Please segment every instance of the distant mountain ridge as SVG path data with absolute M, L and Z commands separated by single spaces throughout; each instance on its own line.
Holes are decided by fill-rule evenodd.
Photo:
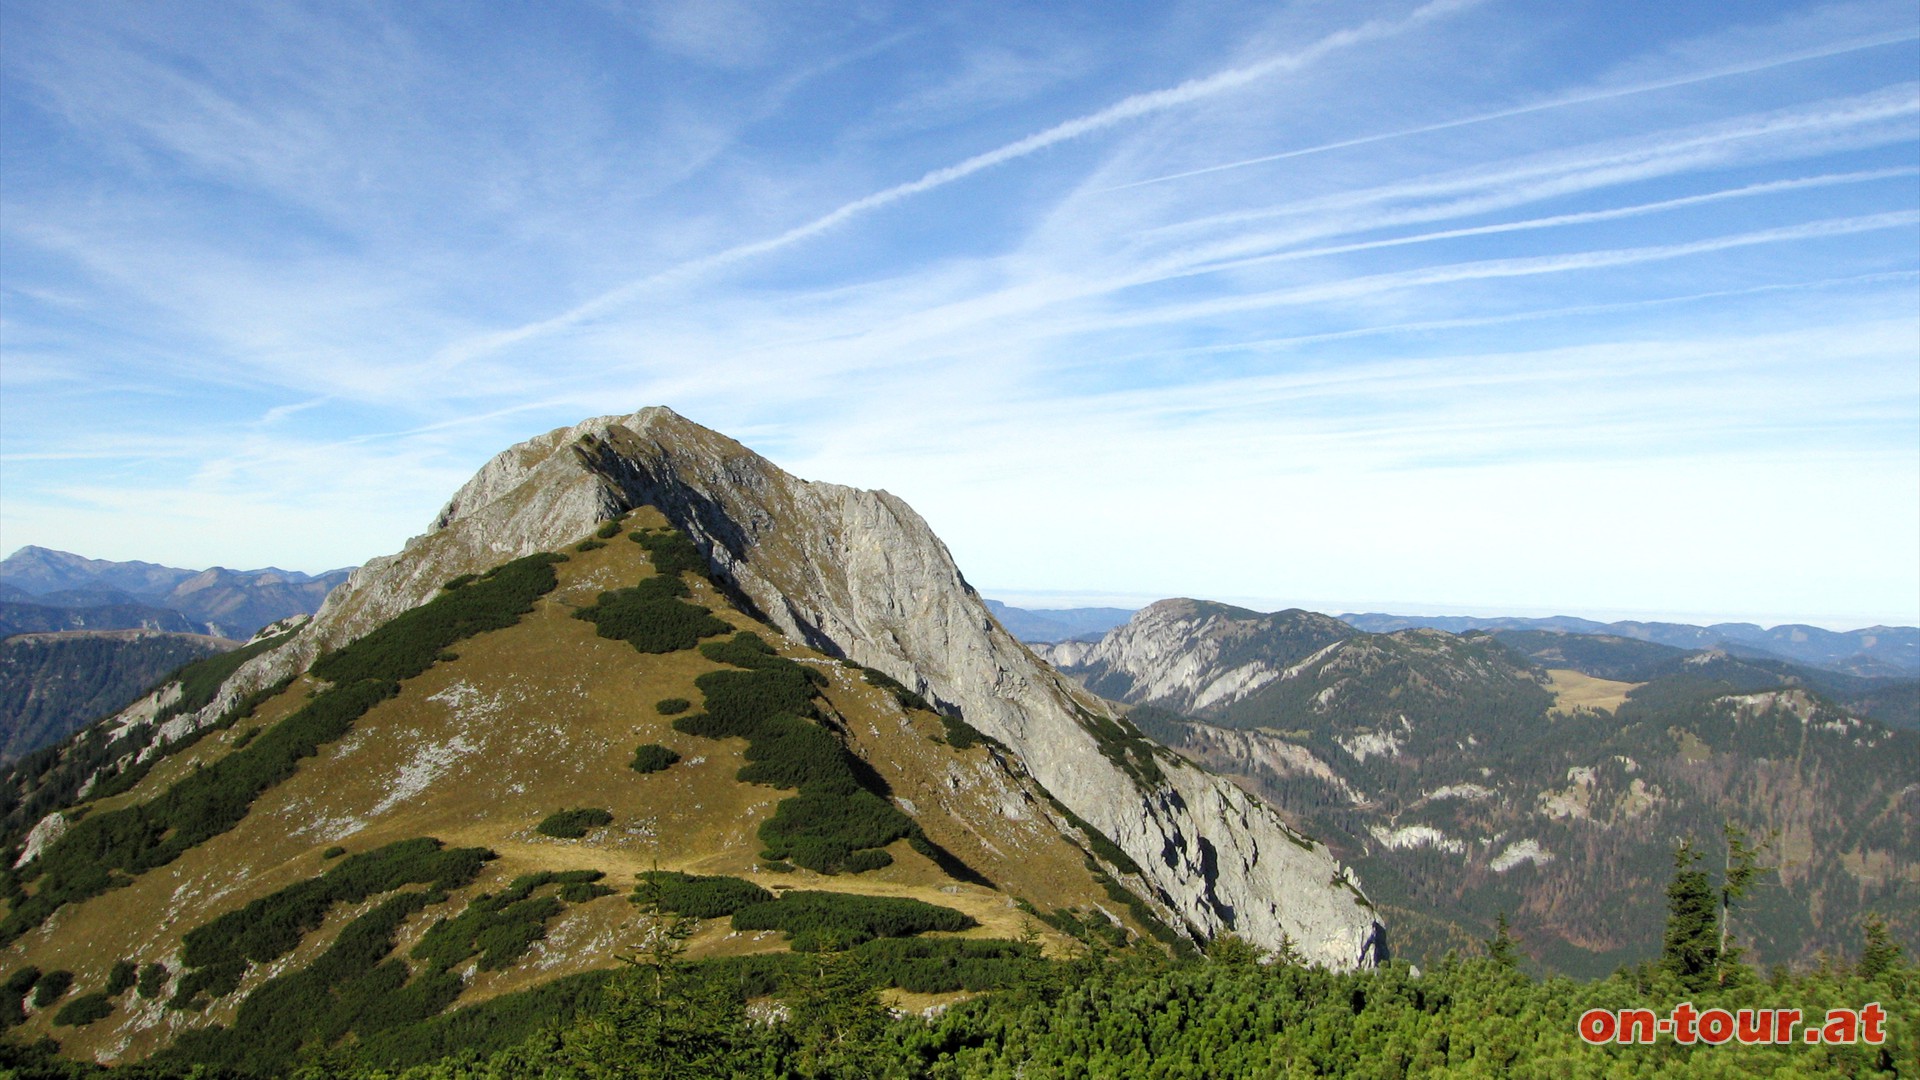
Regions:
M 315 613 L 330 592 L 349 577 L 351 567 L 314 575 L 272 567 L 242 572 L 221 567 L 192 570 L 139 561 L 118 562 L 29 545 L 0 561 L 0 635 L 69 630 L 145 629 L 195 633 L 244 640 L 263 627 L 290 616 Z
M 1111 607 L 1085 607 L 1061 609 L 1027 609 L 1011 606 L 997 600 L 985 599 L 984 603 L 1008 632 L 1020 641 L 1050 643 L 1069 640 L 1097 640 L 1107 632 L 1124 623 L 1133 615 L 1135 609 Z
M 1751 623 L 1723 623 L 1706 626 L 1661 622 L 1625 621 L 1607 623 L 1567 616 L 1540 618 L 1458 616 L 1408 616 L 1377 613 L 1346 613 L 1337 617 L 1357 629 L 1374 633 L 1388 633 L 1403 629 L 1428 628 L 1451 632 L 1539 630 L 1586 635 L 1609 635 L 1691 650 L 1718 649 L 1733 655 L 1786 660 L 1856 675 L 1920 675 L 1920 628 L 1879 625 L 1847 631 L 1832 631 L 1804 624 L 1783 624 L 1767 629 Z

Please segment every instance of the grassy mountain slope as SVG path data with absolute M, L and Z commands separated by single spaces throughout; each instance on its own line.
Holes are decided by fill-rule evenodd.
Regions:
M 456 964 L 462 1005 L 600 967 L 637 945 L 636 909 L 623 897 L 640 873 L 657 869 L 740 877 L 776 893 L 800 889 L 916 899 L 959 911 L 978 924 L 961 936 L 1011 938 L 1030 925 L 1016 898 L 1041 911 L 1107 912 L 1137 932 L 1146 928 L 1090 865 L 1091 839 L 1075 832 L 1015 764 L 985 742 L 961 748 L 941 716 L 903 706 L 900 697 L 855 667 L 792 644 L 739 610 L 697 573 L 684 574 L 687 601 L 710 609 L 722 632 L 704 637 L 710 645 L 746 629 L 775 644 L 780 655 L 820 675 L 812 689 L 818 721 L 861 765 L 868 789 L 886 793 L 926 840 L 888 843 L 889 866 L 835 876 L 769 866 L 761 827 L 795 791 L 741 780 L 749 741 L 687 734 L 674 721 L 700 711 L 713 673 L 740 670 L 693 647 L 648 654 L 576 617 L 603 595 L 655 578 L 647 548 L 617 536 L 571 548 L 554 585 L 517 623 L 460 640 L 260 793 L 237 823 L 100 893 L 60 908 L 0 951 L 0 970 L 72 971 L 76 993 L 100 991 L 117 963 L 164 964 L 176 977 L 154 998 L 122 990 L 111 1014 L 83 1027 L 55 1026 L 56 1006 L 32 1010 L 25 1033 L 56 1035 L 69 1053 L 118 1059 L 146 1057 L 190 1029 L 242 1022 L 249 996 L 327 956 L 345 928 L 406 894 L 388 892 L 334 905 L 291 951 L 246 966 L 233 993 L 213 995 L 200 1011 L 165 1004 L 179 988 L 184 939 L 197 927 L 322 874 L 338 860 L 420 837 L 494 853 L 469 881 L 423 894 L 397 924 L 393 957 L 406 957 L 434 924 L 525 875 L 553 871 L 598 871 L 615 893 L 562 903 L 518 960 L 495 969 Z M 255 705 L 254 711 L 162 758 L 129 790 L 72 806 L 78 825 L 143 805 L 262 746 L 333 690 L 307 672 Z M 738 931 L 711 919 L 690 942 L 695 957 L 783 950 L 780 931 Z M 603 809 L 612 819 L 575 840 L 545 835 L 539 826 L 558 810 Z M 7 884 L 9 913 L 48 885 L 31 862 Z M 644 774 L 628 766 L 641 744 L 657 744 L 680 755 L 666 768 Z M 628 528 L 659 529 L 666 521 L 644 507 L 625 522 Z M 346 680 L 354 663 L 322 660 L 314 667 Z M 409 988 L 432 973 L 415 959 Z M 664 713 L 658 704 L 676 699 L 687 709 Z

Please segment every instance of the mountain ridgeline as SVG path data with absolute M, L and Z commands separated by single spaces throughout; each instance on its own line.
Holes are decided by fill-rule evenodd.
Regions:
M 1920 681 L 1860 676 L 1707 650 L 1686 650 L 1632 638 L 1530 629 L 1455 633 L 1424 627 L 1369 634 L 1328 616 L 1295 610 L 1264 614 L 1188 599 L 1154 603 L 1097 643 L 1062 643 L 1039 650 L 1090 689 L 1136 706 L 1129 719 L 1162 743 L 1242 783 L 1349 860 L 1393 921 L 1405 954 L 1430 960 L 1486 936 L 1499 912 L 1508 913 L 1519 941 L 1545 968 L 1589 977 L 1647 957 L 1658 942 L 1672 846 L 1685 837 L 1715 851 L 1729 822 L 1760 844 L 1771 871 L 1747 902 L 1732 931 L 1761 961 L 1806 963 L 1857 938 L 1861 918 L 1878 911 L 1908 937 L 1920 932 L 1920 763 Z
M 233 647 L 285 619 L 309 617 L 350 571 L 340 569 L 319 575 L 274 569 L 234 571 L 218 567 L 196 571 L 143 562 L 114 562 L 29 545 L 0 561 L 0 680 L 0 763 L 54 744 L 86 724 L 121 709 L 165 675 L 185 663 Z
M 66 552 L 27 546 L 0 561 L 0 635 L 69 630 L 151 629 L 245 640 L 267 626 L 291 616 L 312 614 L 351 571 L 343 568 L 316 575 L 271 568 L 238 572 L 221 567 L 195 571 L 146 563 L 89 559 Z
M 1386 930 L 1371 901 L 1330 853 L 1250 795 L 1150 741 L 1105 703 L 1037 661 L 998 625 L 919 516 L 892 495 L 798 480 L 732 441 L 659 408 L 555 431 L 501 453 L 454 496 L 426 534 L 357 570 L 310 621 L 187 665 L 134 705 L 12 768 L 0 784 L 0 969 L 10 973 L 0 1023 L 58 1037 L 69 1055 L 274 1073 L 303 1056 L 351 1043 L 360 1060 L 400 1067 L 463 1044 L 505 1046 L 594 994 L 621 953 L 670 916 L 690 957 L 726 967 L 738 988 L 779 982 L 796 952 L 853 948 L 900 993 L 948 994 L 1003 985 L 1009 971 L 1039 956 L 1123 945 L 1181 953 L 1225 932 L 1341 970 L 1374 967 L 1386 957 Z
M 1412 628 L 1442 629 L 1457 634 L 1477 630 L 1500 632 L 1542 631 L 1569 635 L 1591 635 L 1639 641 L 1682 650 L 1716 650 L 1747 659 L 1783 661 L 1855 676 L 1920 678 L 1920 628 L 1877 626 L 1841 632 L 1803 624 L 1785 624 L 1767 628 L 1749 623 L 1722 623 L 1705 626 L 1665 622 L 1625 621 L 1606 623 L 1566 616 L 1539 618 L 1445 616 L 1425 617 L 1365 613 L 1339 616 L 1358 630 L 1383 633 Z

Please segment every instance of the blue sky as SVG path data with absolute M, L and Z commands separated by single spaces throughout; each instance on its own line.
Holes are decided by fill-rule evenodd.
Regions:
M 1920 18 L 1912 4 L 1234 3 L 966 4 L 671 2 L 203 4 L 4 0 L 0 28 L 0 542 L 191 566 L 330 568 L 396 550 L 487 457 L 514 441 L 582 418 L 662 403 L 738 438 L 802 476 L 893 490 L 923 512 L 982 590 L 1031 607 L 1197 595 L 1269 606 L 1804 621 L 1840 626 L 1920 622 Z

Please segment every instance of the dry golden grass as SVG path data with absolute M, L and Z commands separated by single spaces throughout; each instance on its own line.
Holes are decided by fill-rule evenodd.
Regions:
M 1549 679 L 1548 686 L 1555 696 L 1554 711 L 1566 713 L 1578 708 L 1588 708 L 1612 711 L 1625 702 L 1627 693 L 1645 684 L 1614 681 L 1596 678 L 1571 669 L 1550 669 L 1548 673 Z

